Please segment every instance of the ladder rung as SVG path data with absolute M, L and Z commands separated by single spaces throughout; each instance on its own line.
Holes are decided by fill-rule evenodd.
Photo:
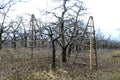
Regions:
M 34 42 L 42 42 L 42 40 L 32 40 L 34 41 L 30 40 L 32 41 L 27 41 L 31 43 Z
M 76 65 L 80 65 L 79 64 L 82 66 L 85 66 L 90 64 L 85 63 L 81 62 L 83 63 L 79 62 L 75 62 L 72 64 Z M 92 66 L 96 66 L 96 64 L 92 64 Z
M 36 48 L 36 46 L 30 46 L 27 48 Z
M 79 62 L 74 62 L 74 64 L 86 65 L 89 65 L 86 63 L 82 63 L 84 62 L 80 63 L 81 62 L 77 63 Z
M 85 34 L 94 34 L 94 32 L 85 32 Z
M 87 44 L 80 44 L 83 46 L 90 46 Z
M 76 58 L 86 59 L 89 59 L 91 57 L 87 56 L 80 56 Z M 94 58 L 92 58 L 92 60 L 97 60 Z
M 90 51 L 79 51 L 85 53 L 90 53 Z M 94 51 L 91 53 L 96 53 Z
M 89 57 L 83 57 L 79 56 L 79 58 L 77 55 L 76 59 L 79 59 L 77 58 L 82 59 L 89 59 Z
M 91 58 L 89 57 L 75 57 L 75 63 L 77 60 L 81 60 L 80 59 L 84 61 L 85 60 L 89 60 Z M 97 59 L 93 58 L 91 59 L 94 61 Z
M 84 40 L 90 40 L 90 38 L 84 38 Z M 93 40 L 95 39 L 93 38 L 92 38 Z
M 93 26 L 86 26 L 89 27 L 95 27 Z
M 82 46 L 91 46 L 87 44 L 86 44 L 82 44 Z M 94 46 L 96 45 L 91 45 Z
M 86 44 L 82 44 L 82 46 L 91 46 L 87 44 Z

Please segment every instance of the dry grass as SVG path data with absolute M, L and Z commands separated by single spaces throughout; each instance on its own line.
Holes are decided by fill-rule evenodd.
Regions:
M 57 58 L 57 64 L 56 62 L 57 67 L 55 71 L 51 70 L 51 52 L 48 50 L 44 50 L 39 51 L 39 54 L 37 53 L 34 54 L 34 59 L 31 60 L 30 57 L 30 52 L 29 50 L 21 49 L 17 50 L 7 49 L 8 50 L 4 49 L 6 50 L 1 50 L 0 53 L 1 58 L 0 63 L 0 80 L 120 80 L 120 50 L 112 50 L 108 51 L 104 50 L 99 50 L 98 53 L 99 66 L 97 70 L 95 70 L 91 73 L 89 70 L 89 66 L 87 65 L 82 64 L 82 63 L 75 65 L 72 64 L 72 57 L 67 59 L 68 60 L 66 63 L 62 63 L 61 60 L 61 58 Z

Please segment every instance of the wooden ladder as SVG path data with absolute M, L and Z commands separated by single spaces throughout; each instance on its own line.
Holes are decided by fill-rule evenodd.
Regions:
M 87 64 L 85 63 L 89 64 L 89 67 L 92 72 L 93 67 L 94 63 L 97 69 L 98 65 L 97 54 L 96 44 L 95 31 L 94 27 L 94 23 L 93 16 L 90 16 L 87 23 L 86 27 L 81 37 L 81 39 L 79 43 L 79 51 L 76 52 L 75 57 L 73 63 L 76 64 L 80 63 L 84 61 L 88 61 L 83 63 L 83 64 Z
M 31 58 L 33 58 L 34 54 L 33 56 L 34 50 L 36 47 L 36 37 L 37 39 L 36 34 L 36 26 L 37 24 L 36 19 L 34 14 L 31 15 L 30 25 L 31 31 L 31 36 L 30 34 L 29 38 L 30 36 L 29 47 L 31 50 Z

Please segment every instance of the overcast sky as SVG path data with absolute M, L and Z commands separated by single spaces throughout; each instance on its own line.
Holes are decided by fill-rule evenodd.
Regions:
M 100 28 L 103 33 L 108 36 L 108 35 L 112 35 L 112 38 L 117 38 L 118 40 L 120 33 L 120 31 L 116 30 L 119 29 L 120 29 L 120 10 L 119 12 L 120 4 L 120 0 L 83 0 L 84 4 L 88 9 L 89 7 L 88 11 L 92 13 L 89 15 L 92 15 L 94 19 L 95 27 L 96 29 Z M 30 0 L 29 2 L 25 3 L 19 3 L 17 6 L 17 14 L 30 13 L 30 14 L 34 13 L 35 15 L 39 15 L 39 12 L 35 12 L 37 11 L 37 8 L 42 9 L 40 10 L 45 9 L 47 8 L 48 10 L 50 6 L 51 8 L 51 2 L 48 2 L 51 0 Z
M 120 19 L 120 9 L 119 11 L 120 5 L 120 0 L 83 0 L 86 2 L 84 2 L 89 9 L 90 7 L 91 15 L 92 15 L 94 16 L 95 24 L 96 27 L 101 29 L 104 33 L 104 34 L 108 35 L 112 34 L 110 35 L 114 35 L 111 37 L 116 38 L 114 37 L 119 38 L 120 31 L 117 30 L 120 29 L 120 21 L 119 23 Z

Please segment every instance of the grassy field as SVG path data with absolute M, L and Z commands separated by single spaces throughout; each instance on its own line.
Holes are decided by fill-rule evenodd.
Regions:
M 51 51 L 49 50 L 41 50 L 37 51 L 40 53 L 34 53 L 34 57 L 32 60 L 30 57 L 30 50 L 20 49 L 12 50 L 14 49 L 4 49 L 0 51 L 0 80 L 120 80 L 120 50 L 98 50 L 98 65 L 99 65 L 97 70 L 93 70 L 91 73 L 89 70 L 89 65 L 84 65 L 81 63 L 82 64 L 73 65 L 72 60 L 73 62 L 73 58 L 68 58 L 66 63 L 62 63 L 61 60 L 61 59 L 59 56 L 56 60 L 57 62 L 56 64 L 57 66 L 55 71 L 51 70 Z

